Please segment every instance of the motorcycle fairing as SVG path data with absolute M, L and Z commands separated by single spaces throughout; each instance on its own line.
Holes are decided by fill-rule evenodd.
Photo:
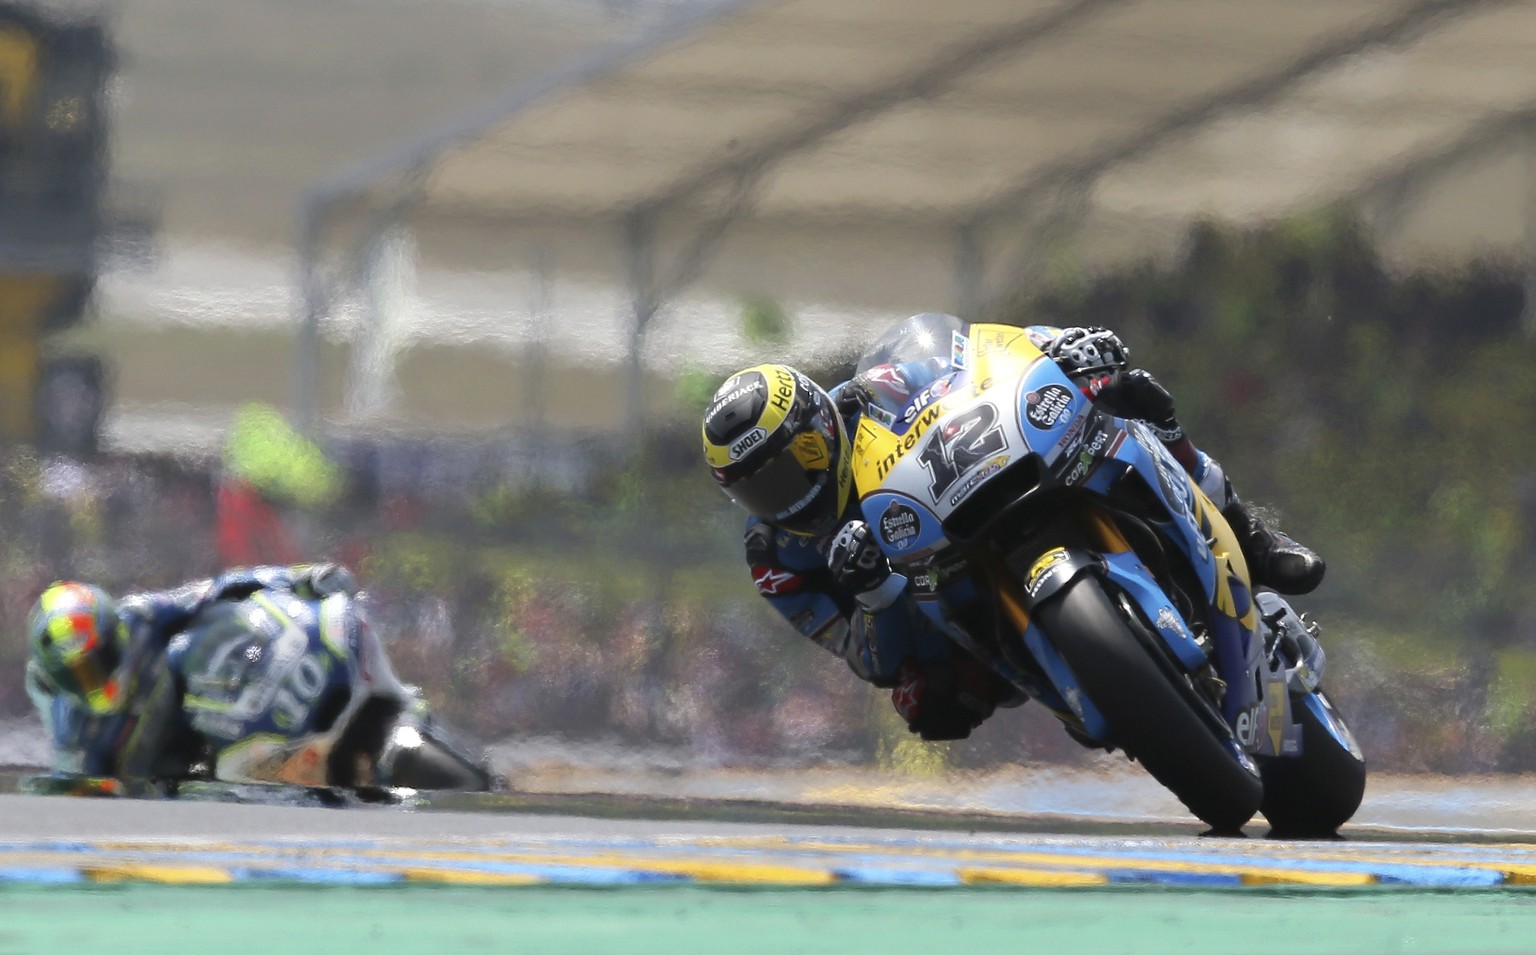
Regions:
M 1133 439 L 1117 443 L 1110 456 L 1121 466 L 1097 468 L 1085 483 L 1085 488 L 1110 497 L 1116 484 L 1134 474 L 1158 499 L 1170 519 L 1162 524 L 1165 533 L 1183 553 L 1197 577 L 1210 610 L 1208 621 L 1217 672 L 1228 688 L 1223 701 L 1224 716 L 1235 723 L 1245 712 L 1253 719 L 1253 708 L 1261 702 L 1257 673 L 1265 666 L 1258 615 L 1252 596 L 1247 565 L 1235 535 L 1225 518 L 1144 423 L 1126 419 L 1112 419 Z M 1155 621 L 1161 609 L 1138 601 L 1147 619 Z
M 215 775 L 218 779 L 239 782 L 282 782 L 305 786 L 319 786 L 327 784 L 329 758 L 336 741 L 334 737 L 322 736 L 289 737 L 278 733 L 255 733 L 242 738 L 221 749 L 216 758 Z
M 259 591 L 233 606 L 220 604 L 216 614 L 239 614 L 242 625 L 239 629 L 204 628 L 196 621 L 170 643 L 166 657 L 186 683 L 183 708 L 190 725 L 213 745 L 216 777 L 231 781 L 255 782 L 277 780 L 304 785 L 323 785 L 331 738 L 325 731 L 346 719 L 366 695 L 355 691 L 367 682 L 393 676 L 362 644 L 369 635 L 347 620 L 350 596 L 337 593 L 318 603 Z M 334 704 L 346 699 L 340 713 Z
M 1158 500 L 1162 514 L 1150 516 L 1194 571 L 1205 603 L 1217 673 L 1227 685 L 1222 708 L 1231 726 L 1247 728 L 1243 743 L 1259 753 L 1285 751 L 1291 731 L 1284 691 L 1275 699 L 1271 684 L 1279 677 L 1267 667 L 1245 561 L 1229 524 L 1144 422 L 1104 415 L 1019 327 L 973 324 L 965 352 L 966 367 L 955 374 L 945 393 L 916 412 L 900 436 L 866 416 L 857 425 L 852 463 L 864 517 L 873 527 L 897 501 L 917 515 L 922 537 L 899 549 L 877 535 L 893 564 L 912 564 L 951 545 L 941 525 L 982 486 L 1031 457 L 1052 485 L 1076 487 L 1111 500 L 1120 481 L 1137 480 Z M 1133 555 L 1105 553 L 1101 571 L 1128 595 L 1177 659 L 1191 673 L 1209 660 L 1186 621 Z M 1041 631 L 1022 620 L 1026 645 L 1044 669 L 1061 701 L 1088 726 L 1098 716 Z M 961 629 L 945 619 L 940 602 L 928 601 L 921 609 L 949 633 Z M 1018 381 L 1011 395 L 999 395 L 997 384 Z
M 861 507 L 886 554 L 898 554 L 908 561 L 930 554 L 948 543 L 939 518 L 925 503 L 907 494 L 888 492 L 877 492 L 866 497 L 861 503 Z
M 981 487 L 1020 459 L 1033 455 L 1048 463 L 1060 457 L 1081 435 L 1091 404 L 1019 328 L 976 324 L 965 350 L 966 367 L 946 378 L 942 396 L 926 390 L 919 396 L 929 403 L 915 410 L 899 434 L 867 414 L 860 417 L 853 441 L 853 473 L 866 522 L 875 527 L 888 500 L 873 505 L 868 496 L 894 487 L 923 504 L 939 524 Z M 893 561 L 902 562 L 937 551 L 951 542 L 946 538 L 931 538 L 920 548 L 886 549 Z M 1016 394 L 995 394 L 994 383 L 1021 379 Z
M 1339 715 L 1335 712 L 1327 698 L 1321 693 L 1308 692 L 1302 695 L 1303 704 L 1316 715 L 1324 729 L 1353 755 L 1358 759 L 1365 759 L 1364 754 L 1352 733 Z

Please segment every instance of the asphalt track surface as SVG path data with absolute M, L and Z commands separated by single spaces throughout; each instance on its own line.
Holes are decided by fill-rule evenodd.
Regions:
M 1536 952 L 1536 835 L 1347 830 L 1343 840 L 1310 842 L 1199 837 L 1192 826 L 1014 819 L 1008 825 L 945 814 L 887 814 L 746 805 L 694 805 L 552 798 L 480 811 L 391 806 L 332 808 L 15 795 L 0 795 L 0 955 L 27 952 L 437 952 L 880 952 L 984 946 L 1071 952 L 1289 953 L 1378 952 Z

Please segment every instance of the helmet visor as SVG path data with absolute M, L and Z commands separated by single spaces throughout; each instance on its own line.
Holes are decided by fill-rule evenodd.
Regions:
M 831 471 L 825 469 L 807 470 L 792 453 L 786 452 L 778 455 L 759 470 L 724 487 L 725 493 L 741 507 L 760 519 L 788 531 L 803 533 L 814 532 L 825 516 L 826 508 L 819 505 L 823 495 L 836 495 Z
M 51 655 L 43 662 L 44 671 L 59 692 L 98 715 L 116 712 L 120 703 L 115 671 L 120 658 L 111 636 L 91 633 L 83 647 L 78 650 Z

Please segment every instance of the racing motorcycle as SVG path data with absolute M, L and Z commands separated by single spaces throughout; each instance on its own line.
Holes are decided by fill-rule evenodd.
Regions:
M 1365 756 L 1321 685 L 1325 659 L 1315 626 L 1278 594 L 1253 586 L 1232 528 L 1146 424 L 1112 416 L 1094 405 L 1023 327 L 950 324 L 903 326 L 875 345 L 857 366 L 861 377 L 915 361 L 946 370 L 897 410 L 867 399 L 853 438 L 854 478 L 863 514 L 895 569 L 906 576 L 917 607 L 952 638 L 1057 717 L 1071 736 L 1089 747 L 1124 750 L 1216 833 L 1236 833 L 1260 811 L 1277 837 L 1330 835 L 1357 810 L 1366 784 Z
M 175 795 L 179 792 L 262 801 L 261 790 L 336 789 L 373 801 L 387 801 L 413 790 L 489 791 L 499 785 L 485 757 L 433 714 L 417 691 L 398 680 L 355 595 L 342 592 L 311 600 L 283 591 L 259 590 L 240 599 L 217 601 L 204 608 L 139 672 L 136 698 L 123 715 L 103 719 L 127 721 L 123 727 L 85 725 L 71 735 L 85 742 L 83 766 L 115 766 L 119 778 L 60 773 L 31 781 L 31 791 L 107 795 Z M 117 746 L 125 732 L 143 732 L 152 742 L 125 764 L 104 749 Z

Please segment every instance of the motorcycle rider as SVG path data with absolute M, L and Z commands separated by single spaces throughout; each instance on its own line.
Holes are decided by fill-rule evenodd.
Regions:
M 153 777 L 182 775 L 190 758 L 194 737 L 181 715 L 181 691 L 167 659 L 173 641 L 203 608 L 220 601 L 238 601 L 260 591 L 283 591 L 308 601 L 338 593 L 355 594 L 358 588 L 349 571 L 330 562 L 303 565 L 242 567 L 170 590 L 130 594 L 117 601 L 101 587 L 73 581 L 56 581 L 42 592 L 27 619 L 28 653 L 25 685 L 52 741 L 56 771 L 102 776 Z
M 869 413 L 895 422 L 912 399 L 953 371 L 950 361 L 928 357 L 908 361 L 878 345 L 871 355 L 872 366 L 828 392 L 793 367 L 777 364 L 758 365 L 727 378 L 706 408 L 702 426 L 705 456 L 716 484 L 750 515 L 744 538 L 747 561 L 759 592 L 801 633 L 845 660 L 858 677 L 892 692 L 892 703 L 914 733 L 933 740 L 965 738 L 1000 706 L 1019 705 L 1024 697 L 933 626 L 905 595 L 906 578 L 894 572 L 860 513 L 852 488 L 851 440 L 859 415 Z M 1178 423 L 1171 394 L 1147 371 L 1129 367 L 1129 349 L 1110 329 L 1037 325 L 1024 330 L 1094 401 L 1113 415 L 1144 420 L 1232 524 L 1256 583 L 1290 595 L 1309 592 L 1320 583 L 1326 566 L 1315 553 L 1265 524 L 1238 499 L 1218 462 L 1196 448 Z M 884 344 L 915 336 L 932 345 L 939 335 L 963 334 L 965 325 L 955 316 L 922 312 L 881 337 Z

